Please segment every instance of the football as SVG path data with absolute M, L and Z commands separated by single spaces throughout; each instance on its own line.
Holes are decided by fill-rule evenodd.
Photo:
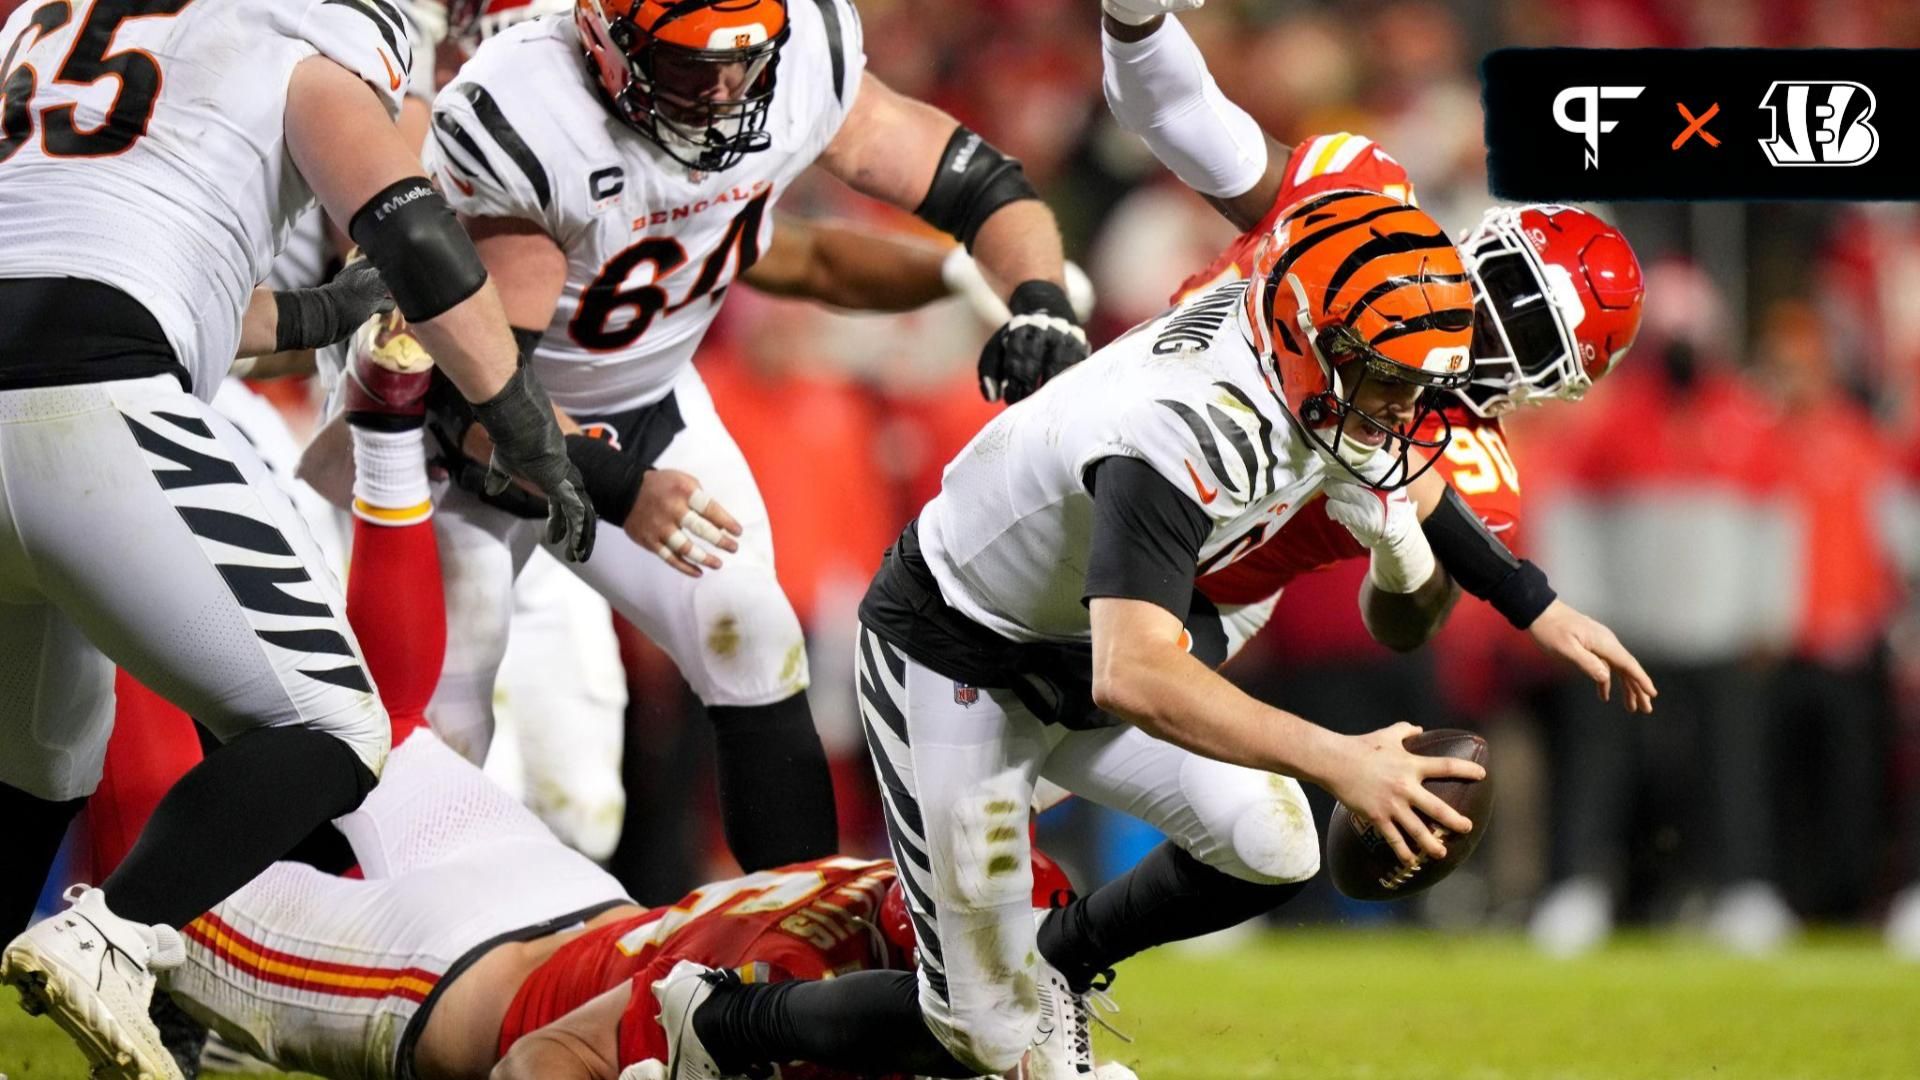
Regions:
M 1468 758 L 1489 769 L 1487 778 L 1480 781 L 1429 779 L 1424 785 L 1473 822 L 1473 832 L 1459 838 L 1434 825 L 1434 831 L 1447 846 L 1446 858 L 1436 860 L 1418 852 L 1415 864 L 1403 864 L 1370 823 L 1363 823 L 1342 804 L 1337 804 L 1328 827 L 1326 864 L 1333 883 L 1343 894 L 1354 899 L 1381 901 L 1401 899 L 1433 886 L 1469 859 L 1489 826 L 1494 792 L 1488 745 L 1479 735 L 1459 729 L 1437 729 L 1411 737 L 1404 744 L 1409 751 L 1422 755 Z

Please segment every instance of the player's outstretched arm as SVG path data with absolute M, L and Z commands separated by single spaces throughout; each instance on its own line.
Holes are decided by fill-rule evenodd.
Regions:
M 1362 736 L 1341 736 L 1293 714 L 1259 703 L 1189 653 L 1179 642 L 1183 629 L 1177 615 L 1148 601 L 1099 596 L 1091 601 L 1094 660 L 1094 700 L 1101 708 L 1166 741 L 1213 759 L 1308 780 L 1328 790 L 1353 812 L 1374 823 L 1404 863 L 1414 862 L 1413 846 L 1435 858 L 1444 857 L 1445 846 L 1429 829 L 1421 814 L 1456 834 L 1471 830 L 1471 822 L 1422 785 L 1423 780 L 1441 777 L 1483 779 L 1482 767 L 1461 759 L 1423 757 L 1404 750 L 1403 741 L 1420 730 L 1404 723 Z
M 1197 46 L 1178 21 L 1165 13 L 1201 6 L 1191 0 L 1107 0 L 1103 5 L 1103 84 L 1111 112 L 1124 129 L 1142 138 L 1160 161 L 1244 232 L 1258 224 L 1271 208 L 1282 187 L 1291 150 L 1262 131 L 1254 119 L 1220 92 Z
M 378 269 L 410 325 L 494 437 L 499 461 L 547 493 L 550 510 L 547 538 L 575 560 L 589 556 L 594 535 L 593 516 L 582 479 L 570 461 L 544 390 L 520 364 L 506 315 L 469 238 L 422 173 L 417 153 L 410 149 L 372 90 L 336 62 L 317 56 L 301 61 L 290 79 L 285 123 L 288 149 L 299 171 L 334 221 L 348 222 L 348 231 Z
M 896 93 L 869 73 L 865 75 L 852 110 L 819 161 L 828 171 L 857 190 L 909 210 L 963 242 L 991 279 L 1012 284 L 1007 303 L 1013 317 L 989 340 L 980 360 L 981 391 L 990 400 L 1018 401 L 1060 371 L 1086 357 L 1088 347 L 1065 288 L 1064 259 L 1056 220 L 1026 179 L 1020 165 L 939 109 Z
M 632 994 L 631 982 L 605 992 L 554 1021 L 521 1037 L 490 1072 L 490 1080 L 617 1080 L 621 1073 L 619 1066 L 619 1026 Z
M 1431 477 L 1422 477 L 1420 483 L 1433 479 L 1440 487 L 1440 495 L 1422 515 L 1422 529 L 1440 566 L 1468 593 L 1488 602 L 1517 628 L 1528 631 L 1542 650 L 1576 667 L 1594 681 L 1601 700 L 1611 700 L 1612 677 L 1618 672 L 1624 685 L 1624 706 L 1631 712 L 1650 713 L 1657 690 L 1644 669 L 1608 628 L 1559 600 L 1543 572 L 1530 561 L 1520 559 L 1481 522 L 1455 490 Z
M 896 312 L 911 310 L 951 295 L 952 290 L 942 273 L 948 250 L 927 240 L 841 221 L 811 221 L 776 211 L 773 237 L 767 251 L 740 277 L 758 291 L 773 295 L 807 299 L 850 310 Z

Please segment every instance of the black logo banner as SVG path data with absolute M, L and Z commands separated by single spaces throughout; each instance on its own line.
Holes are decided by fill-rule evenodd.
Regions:
M 1490 188 L 1496 196 L 1517 201 L 1636 200 L 1920 200 L 1920 50 L 1768 49 L 1502 49 L 1489 54 L 1481 66 Z

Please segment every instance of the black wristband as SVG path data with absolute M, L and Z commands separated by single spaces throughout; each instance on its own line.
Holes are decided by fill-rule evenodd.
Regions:
M 1036 313 L 1057 317 L 1073 323 L 1078 323 L 1070 300 L 1062 286 L 1043 279 L 1035 279 L 1021 283 L 1011 293 L 1008 302 L 1008 309 L 1012 315 L 1032 314 Z
M 636 501 L 646 468 L 637 454 L 624 453 L 607 440 L 580 433 L 566 435 L 568 456 L 580 473 L 597 515 L 611 524 L 623 527 Z
M 1517 629 L 1526 630 L 1557 597 L 1544 572 L 1530 561 L 1522 560 L 1516 569 L 1495 587 L 1485 600 Z
M 335 306 L 321 287 L 280 291 L 273 293 L 277 311 L 275 352 L 322 348 L 353 332 L 356 327 L 348 327 L 341 333 L 336 325 Z

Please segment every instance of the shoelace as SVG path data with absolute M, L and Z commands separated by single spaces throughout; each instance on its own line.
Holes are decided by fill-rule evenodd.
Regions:
M 1105 1016 L 1118 1014 L 1120 1007 L 1109 993 L 1115 973 L 1109 969 L 1099 973 L 1086 991 L 1075 996 L 1075 1007 L 1081 1017 L 1090 1022 L 1075 1025 L 1078 1038 L 1091 1041 L 1091 1024 L 1096 1023 L 1124 1043 L 1130 1044 L 1135 1040 L 1108 1020 Z M 1091 1051 L 1090 1045 L 1084 1048 L 1089 1055 Z

